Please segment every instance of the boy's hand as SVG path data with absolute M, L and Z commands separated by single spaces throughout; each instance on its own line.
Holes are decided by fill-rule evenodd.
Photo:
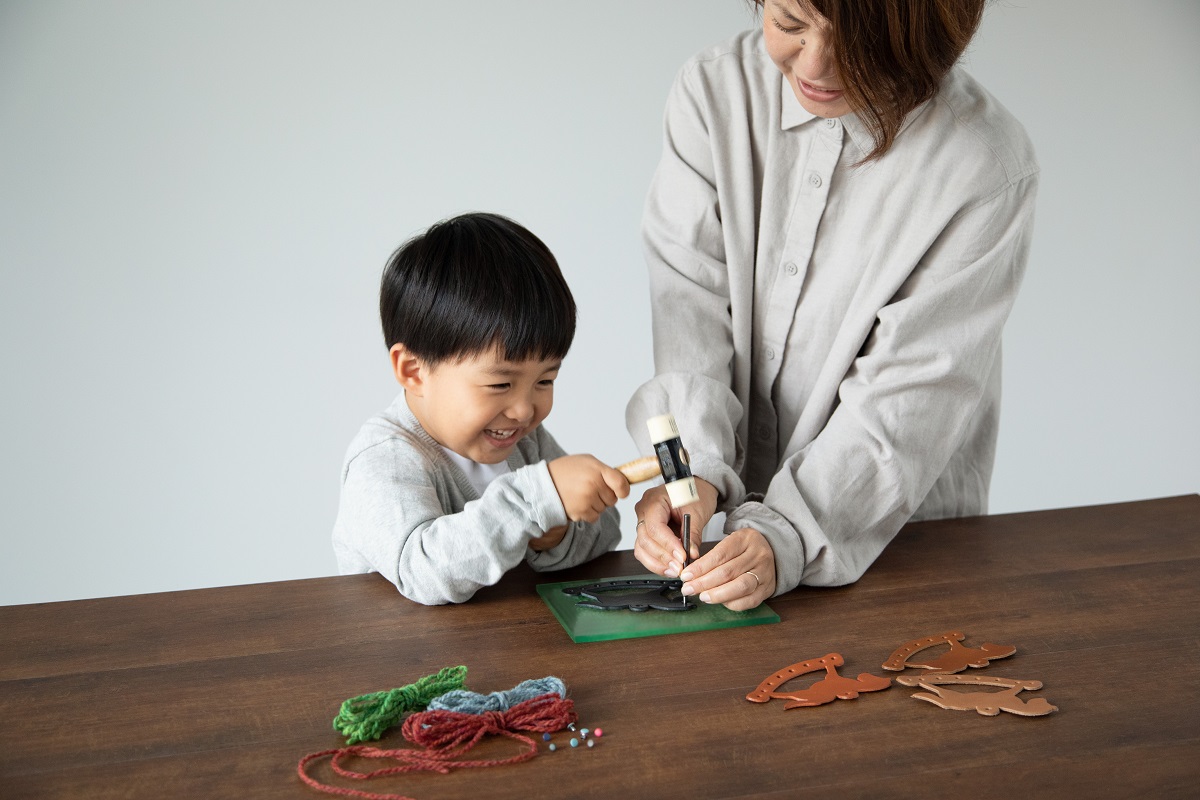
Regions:
M 548 462 L 550 474 L 569 519 L 573 521 L 596 522 L 604 510 L 629 494 L 629 482 L 621 472 L 590 455 L 583 454 L 563 456 Z
M 561 525 L 546 531 L 542 536 L 531 539 L 528 545 L 530 549 L 539 552 L 551 549 L 561 543 L 568 529 L 568 525 Z

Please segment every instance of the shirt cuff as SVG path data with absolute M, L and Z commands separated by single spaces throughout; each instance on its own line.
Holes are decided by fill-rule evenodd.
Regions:
M 563 538 L 560 542 L 551 548 L 541 551 L 527 550 L 526 562 L 535 568 L 550 568 L 560 563 L 570 555 L 578 525 L 568 525 Z
M 734 470 L 723 459 L 702 453 L 693 453 L 689 451 L 689 459 L 693 476 L 705 480 L 717 489 L 719 497 L 717 507 L 717 512 L 728 512 L 739 506 L 745 495 L 744 485 Z
M 521 492 L 529 506 L 532 521 L 543 531 L 566 524 L 569 521 L 563 504 L 551 477 L 547 461 L 541 461 L 519 469 L 519 479 Z

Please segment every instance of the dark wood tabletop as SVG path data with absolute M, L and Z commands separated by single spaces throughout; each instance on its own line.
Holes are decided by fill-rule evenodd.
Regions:
M 586 644 L 573 644 L 534 590 L 538 583 L 642 573 L 629 551 L 615 552 L 577 570 L 538 575 L 522 567 L 459 606 L 424 607 L 406 600 L 377 574 L 0 608 L 0 798 L 299 798 L 324 796 L 299 781 L 296 764 L 304 754 L 345 745 L 330 723 L 345 698 L 405 685 L 446 666 L 466 665 L 468 688 L 487 693 L 551 674 L 564 680 L 583 726 L 605 729 L 594 748 L 546 750 L 524 764 L 382 778 L 355 788 L 427 798 L 899 798 L 961 795 L 973 798 L 1200 797 L 1200 496 L 909 524 L 856 585 L 831 589 L 799 589 L 769 601 L 781 623 Z M 839 652 L 846 661 L 839 674 L 896 676 L 880 668 L 890 653 L 907 641 L 951 631 L 963 632 L 969 647 L 987 642 L 1017 646 L 1016 654 L 971 674 L 1041 681 L 1044 688 L 1021 695 L 1045 697 L 1059 711 L 1039 718 L 949 710 L 912 698 L 917 689 L 901 686 L 817 707 L 785 709 L 783 699 L 757 705 L 744 699 L 766 676 L 796 662 Z M 516 742 L 490 737 L 467 757 L 503 758 L 521 750 Z M 409 747 L 395 727 L 377 744 Z M 313 773 L 345 785 L 323 763 Z M 823 675 L 795 678 L 798 689 Z

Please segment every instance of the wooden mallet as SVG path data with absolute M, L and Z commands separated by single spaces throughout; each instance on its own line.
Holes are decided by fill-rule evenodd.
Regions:
M 699 497 L 690 468 L 688 453 L 682 445 L 673 415 L 665 414 L 651 418 L 647 421 L 651 442 L 655 450 L 655 455 L 641 458 L 616 467 L 632 483 L 639 483 L 659 476 L 663 477 L 672 508 L 678 508 L 698 501 Z

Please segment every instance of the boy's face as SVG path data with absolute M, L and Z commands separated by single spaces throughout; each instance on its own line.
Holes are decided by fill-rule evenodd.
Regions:
M 553 384 L 561 364 L 560 359 L 508 361 L 495 350 L 458 361 L 447 361 L 431 366 L 412 355 L 399 344 L 392 348 L 393 365 L 398 380 L 405 389 L 408 405 L 421 425 L 439 444 L 473 461 L 491 464 L 505 461 L 520 439 L 536 428 L 548 416 L 553 404 Z

